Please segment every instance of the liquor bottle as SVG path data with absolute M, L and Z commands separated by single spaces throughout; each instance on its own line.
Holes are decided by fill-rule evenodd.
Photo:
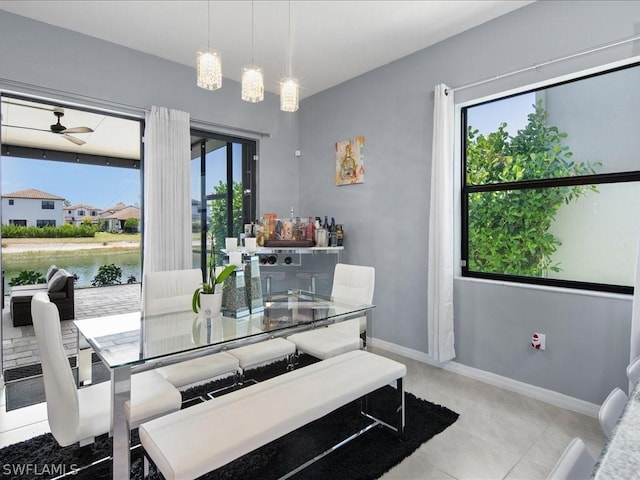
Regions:
M 313 217 L 309 216 L 308 218 L 308 222 L 306 228 L 307 228 L 306 235 L 306 239 L 308 240 L 312 240 L 312 242 L 315 238 L 315 227 Z
M 327 230 L 327 231 L 329 230 L 328 217 L 326 216 L 325 215 L 324 220 L 323 228 Z
M 330 226 L 329 231 L 329 246 L 332 247 L 336 247 L 337 245 L 337 233 L 335 219 L 336 218 L 332 217 Z
M 337 233 L 336 238 L 337 236 L 337 246 L 343 246 L 344 244 L 344 233 L 343 226 L 342 224 L 338 224 L 337 226 L 336 224 Z

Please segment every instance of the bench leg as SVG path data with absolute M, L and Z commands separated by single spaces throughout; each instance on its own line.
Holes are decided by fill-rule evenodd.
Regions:
M 296 357 L 295 351 L 294 353 L 287 356 L 287 371 L 291 371 L 295 369 Z
M 402 437 L 404 433 L 405 421 L 405 396 L 403 382 L 403 378 L 398 378 L 396 384 L 396 392 L 399 397 L 397 412 L 397 433 Z
M 370 408 L 368 394 L 361 398 L 361 414 L 373 420 L 378 424 L 382 425 L 396 432 L 399 436 L 403 436 L 405 424 L 405 397 L 402 377 L 396 380 L 395 397 L 396 395 L 397 406 L 395 410 L 395 425 L 391 425 L 372 415 Z

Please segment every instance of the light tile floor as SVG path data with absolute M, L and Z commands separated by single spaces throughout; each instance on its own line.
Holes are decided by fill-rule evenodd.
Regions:
M 461 415 L 456 423 L 420 447 L 416 452 L 383 476 L 383 480 L 460 479 L 510 479 L 533 480 L 545 478 L 572 438 L 578 436 L 584 440 L 592 454 L 598 456 L 606 440 L 596 419 L 579 414 L 410 359 L 379 350 L 376 352 L 406 363 L 408 371 L 404 388 L 417 396 L 448 407 Z M 3 390 L 0 401 L 0 448 L 48 431 L 45 403 L 9 412 L 4 411 L 5 398 Z M 100 312 L 90 309 L 99 302 L 90 296 L 100 292 L 87 293 L 75 317 L 80 318 L 133 311 L 139 303 L 139 287 L 122 285 L 109 292 L 114 300 L 113 304 L 102 308 Z M 30 328 L 15 329 L 7 324 L 8 309 L 4 313 L 5 342 L 16 343 L 29 341 Z M 69 330 L 68 352 L 73 352 L 75 348 L 74 333 L 70 326 L 65 325 Z M 37 352 L 32 352 L 33 358 L 37 358 Z M 12 348 L 6 343 L 4 348 Z
M 386 352 L 378 352 L 407 364 L 408 372 L 404 388 L 417 396 L 446 406 L 461 414 L 457 422 L 443 432 L 421 446 L 414 454 L 383 476 L 383 480 L 444 479 L 519 479 L 526 480 L 545 479 L 572 438 L 578 436 L 584 440 L 592 454 L 597 457 L 607 440 L 601 430 L 597 419 L 570 411 L 466 377 Z

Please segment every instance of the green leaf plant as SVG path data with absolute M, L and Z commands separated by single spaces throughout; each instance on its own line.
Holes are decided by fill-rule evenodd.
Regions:
M 596 186 L 566 186 L 547 188 L 527 188 L 470 193 L 468 197 L 468 257 L 469 267 L 472 271 L 541 277 L 550 271 L 561 271 L 560 265 L 553 263 L 552 256 L 562 242 L 549 231 L 561 205 L 569 203 L 590 192 L 597 192 Z M 571 151 L 563 142 L 568 135 L 547 123 L 548 116 L 540 101 L 534 105 L 535 111 L 528 115 L 528 124 L 511 138 L 506 130 L 507 124 L 502 122 L 497 131 L 483 135 L 469 125 L 467 133 L 467 163 L 466 180 L 468 185 L 494 184 L 551 178 L 560 178 L 594 174 L 600 163 L 593 164 L 573 160 Z
M 208 277 L 206 281 L 200 284 L 198 288 L 194 291 L 192 299 L 192 309 L 194 313 L 198 313 L 200 308 L 200 293 L 211 294 L 216 293 L 216 285 L 222 284 L 231 273 L 235 271 L 236 267 L 235 265 L 228 265 L 225 267 L 215 267 L 215 247 L 216 243 L 214 234 L 210 232 L 209 236 L 211 240 L 211 255 L 209 256 L 208 267 Z

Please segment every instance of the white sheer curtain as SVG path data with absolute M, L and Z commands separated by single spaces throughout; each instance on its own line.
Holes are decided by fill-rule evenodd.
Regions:
M 453 144 L 454 110 L 453 91 L 447 94 L 448 86 L 439 83 L 435 88 L 434 97 L 434 113 L 429 230 L 428 261 L 428 353 L 438 362 L 445 362 L 455 357 L 454 336 L 453 277 L 454 247 L 454 218 L 453 203 L 454 171 Z
M 155 106 L 145 116 L 146 125 L 144 139 L 144 274 L 157 271 L 187 269 L 192 268 L 191 233 L 190 124 L 190 118 L 188 113 Z

